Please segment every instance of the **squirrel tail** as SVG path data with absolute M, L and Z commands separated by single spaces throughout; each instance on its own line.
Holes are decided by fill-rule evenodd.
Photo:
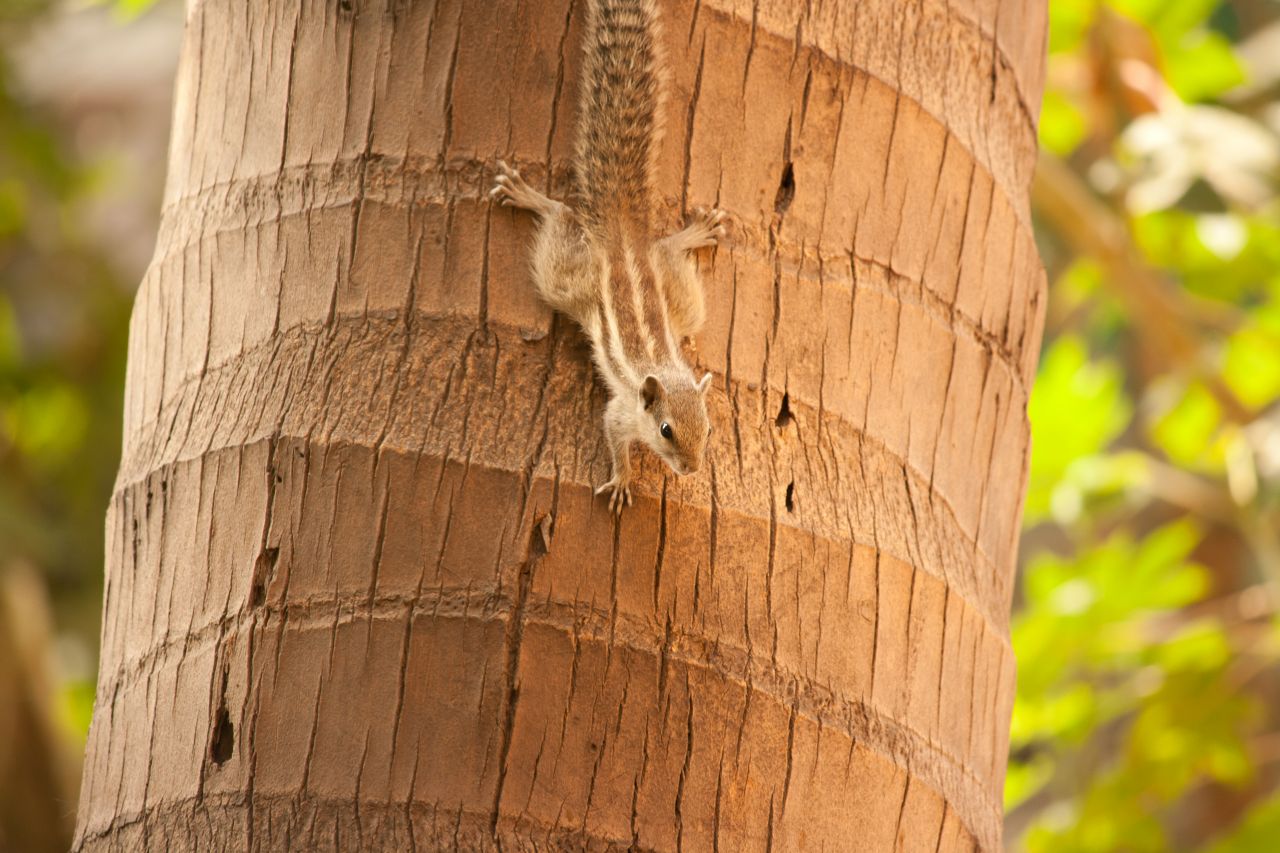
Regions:
M 652 214 L 655 162 L 661 131 L 663 85 L 655 0 L 588 0 L 576 159 L 576 174 L 580 209 L 589 227 L 606 228 L 612 225 L 648 230 Z

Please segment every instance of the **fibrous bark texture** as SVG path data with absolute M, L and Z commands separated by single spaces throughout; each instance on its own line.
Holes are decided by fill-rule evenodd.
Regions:
M 706 263 L 709 318 L 693 360 L 717 375 L 710 402 L 715 430 L 704 473 L 681 480 L 638 453 L 637 503 L 616 523 L 590 489 L 607 475 L 600 409 L 582 337 L 535 302 L 526 265 L 532 222 L 484 200 L 499 155 L 554 194 L 565 194 L 573 138 L 583 0 L 296 2 L 193 0 L 181 67 L 163 228 L 132 319 L 123 464 L 107 518 L 108 560 L 100 677 L 79 813 L 77 849 L 153 849 L 996 850 L 1014 667 L 1007 620 L 1028 445 L 1026 403 L 1039 343 L 1044 285 L 1027 209 L 1045 29 L 1044 4 L 997 0 L 707 0 L 661 3 L 670 76 L 658 219 L 674 227 L 695 206 L 715 204 L 732 214 L 732 234 Z

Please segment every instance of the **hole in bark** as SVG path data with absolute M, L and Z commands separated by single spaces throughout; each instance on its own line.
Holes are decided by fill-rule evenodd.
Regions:
M 553 525 L 552 516 L 549 514 L 544 516 L 533 528 L 529 551 L 531 559 L 537 559 L 548 553 L 552 535 Z
M 788 512 L 794 512 L 794 491 L 795 487 L 794 480 L 788 484 L 785 495 L 785 505 Z
M 793 418 L 789 405 L 789 393 L 784 393 L 780 409 L 775 421 L 776 428 L 783 429 L 792 422 Z
M 279 555 L 279 548 L 271 547 L 263 550 L 255 562 L 250 598 L 250 606 L 257 607 L 265 603 L 266 589 L 275 570 Z
M 789 160 L 784 167 L 775 199 L 775 212 L 780 215 L 785 214 L 794 198 L 796 190 L 793 163 Z
M 210 747 L 210 757 L 216 765 L 221 766 L 231 757 L 234 747 L 234 729 L 229 717 L 226 707 L 219 707 L 216 715 L 214 731 Z

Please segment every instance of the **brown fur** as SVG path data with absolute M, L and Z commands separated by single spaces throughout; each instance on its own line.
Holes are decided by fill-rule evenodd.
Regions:
M 610 505 L 617 512 L 630 501 L 629 445 L 636 439 L 646 444 L 681 475 L 700 469 L 709 431 L 705 402 L 710 373 L 698 380 L 685 362 L 678 343 L 697 332 L 704 320 L 704 293 L 691 252 L 714 245 L 723 232 L 723 213 L 710 211 L 679 232 L 659 239 L 654 234 L 656 156 L 660 142 L 664 74 L 654 0 L 588 0 L 583 74 L 572 208 L 533 189 L 502 161 L 491 198 L 535 213 L 540 221 L 531 259 L 535 284 L 543 300 L 581 325 L 591 339 L 596 367 L 612 394 L 603 421 L 613 463 L 612 478 L 599 490 L 611 492 Z M 662 435 L 666 423 L 672 438 Z
M 663 63 L 658 53 L 659 36 L 656 10 L 652 0 L 592 0 L 588 5 L 575 167 L 577 206 L 589 230 L 620 226 L 629 238 L 644 240 L 651 225 L 657 152 L 660 144 L 663 91 Z

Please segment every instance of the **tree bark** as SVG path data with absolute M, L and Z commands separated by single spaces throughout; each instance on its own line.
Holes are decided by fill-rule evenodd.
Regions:
M 717 376 L 710 401 L 715 432 L 704 473 L 680 480 L 638 452 L 637 503 L 616 523 L 590 489 L 607 476 L 600 410 L 583 338 L 536 302 L 527 270 L 532 222 L 484 200 L 497 156 L 555 194 L 565 194 L 575 119 L 583 0 L 292 2 L 192 0 L 181 63 L 163 225 L 132 319 L 123 460 L 107 518 L 108 561 L 98 698 L 86 761 L 76 849 L 188 849 L 997 850 L 1014 667 L 1007 622 L 1028 448 L 1027 395 L 1038 352 L 1045 288 L 1027 211 L 1046 27 L 1042 2 L 707 0 L 660 3 L 671 76 L 660 182 L 667 225 L 700 204 L 728 210 L 734 231 L 707 265 L 709 318 L 694 361 Z

